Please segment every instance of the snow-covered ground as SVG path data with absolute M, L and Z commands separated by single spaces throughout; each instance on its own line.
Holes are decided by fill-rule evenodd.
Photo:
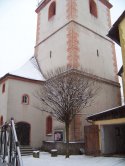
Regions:
M 71 158 L 66 159 L 65 156 L 58 155 L 60 156 L 56 157 L 50 157 L 52 156 L 48 153 L 42 152 L 40 154 L 40 158 L 33 158 L 32 156 L 24 157 L 23 158 L 23 162 L 24 166 L 125 166 L 125 158 L 109 157 L 93 157 L 82 155 L 73 155 L 69 157 Z

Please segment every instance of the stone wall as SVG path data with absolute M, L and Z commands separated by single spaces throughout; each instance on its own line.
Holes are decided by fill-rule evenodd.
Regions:
M 64 142 L 53 142 L 43 141 L 43 143 L 41 149 L 42 150 L 48 152 L 49 152 L 53 149 L 57 149 L 58 150 L 58 154 L 62 155 L 66 154 L 66 143 Z M 84 143 L 82 142 L 70 142 L 69 146 L 70 154 L 74 155 L 79 154 L 80 154 L 80 149 L 84 150 Z

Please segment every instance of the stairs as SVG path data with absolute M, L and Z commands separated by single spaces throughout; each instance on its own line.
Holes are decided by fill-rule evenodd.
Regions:
M 33 151 L 32 147 L 28 146 L 21 146 L 23 145 L 20 146 L 21 156 L 26 156 L 33 155 Z

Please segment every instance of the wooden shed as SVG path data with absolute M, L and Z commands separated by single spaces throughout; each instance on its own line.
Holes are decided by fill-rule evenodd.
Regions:
M 125 155 L 125 105 L 117 107 L 99 113 L 95 114 L 91 116 L 87 117 L 87 121 L 91 123 L 91 125 L 89 126 L 85 126 L 85 131 L 84 129 L 85 135 L 85 153 L 91 155 L 103 155 L 120 154 Z

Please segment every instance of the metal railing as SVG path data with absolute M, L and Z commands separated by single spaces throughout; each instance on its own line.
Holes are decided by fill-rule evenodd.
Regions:
M 14 120 L 12 117 L 10 121 L 5 123 L 1 128 L 0 135 L 0 158 L 2 163 L 7 163 L 8 165 L 17 166 L 23 166 L 23 164 L 20 151 L 19 145 L 16 132 L 15 127 Z

